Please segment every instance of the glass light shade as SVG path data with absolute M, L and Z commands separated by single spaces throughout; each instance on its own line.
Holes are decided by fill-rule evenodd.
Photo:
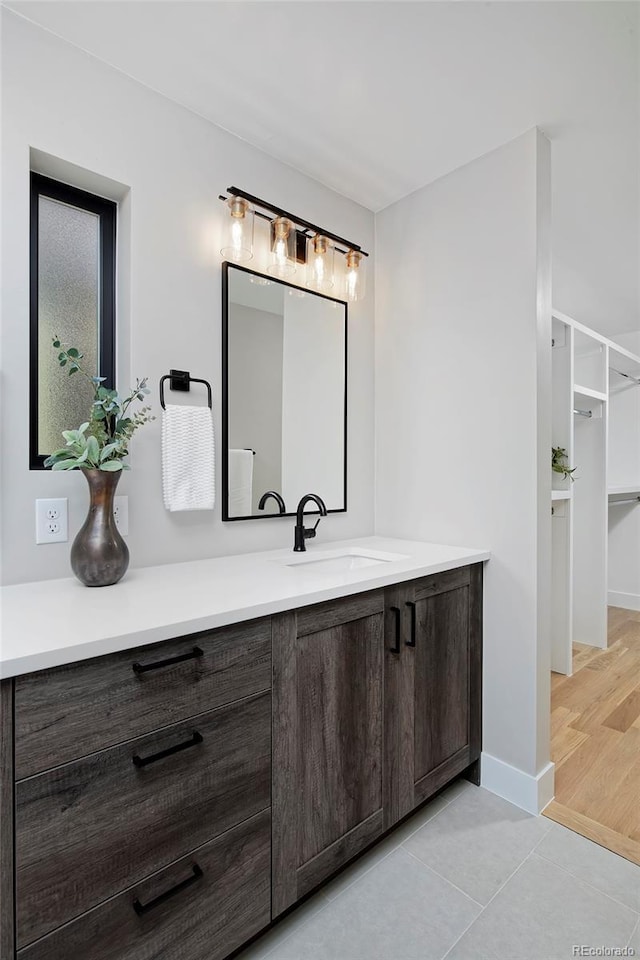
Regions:
M 231 196 L 226 202 L 228 212 L 223 229 L 223 241 L 220 253 L 227 260 L 235 262 L 249 261 L 253 256 L 254 222 L 254 210 L 245 198 Z
M 292 221 L 284 217 L 278 217 L 271 223 L 271 251 L 270 262 L 266 269 L 269 274 L 282 278 L 291 276 L 296 271 L 296 230 Z
M 363 254 L 359 251 L 349 250 L 346 256 L 346 268 L 345 291 L 346 299 L 350 302 L 355 302 L 363 299 L 365 292 L 365 259 Z
M 321 292 L 326 292 L 334 286 L 334 247 L 326 237 L 317 235 L 310 238 L 307 245 L 307 286 Z

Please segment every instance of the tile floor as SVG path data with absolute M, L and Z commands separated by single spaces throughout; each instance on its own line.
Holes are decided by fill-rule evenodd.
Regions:
M 571 960 L 576 948 L 633 948 L 640 957 L 640 868 L 546 818 L 531 816 L 485 790 L 460 780 L 420 811 L 385 840 L 240 954 L 237 960 L 446 960 Z

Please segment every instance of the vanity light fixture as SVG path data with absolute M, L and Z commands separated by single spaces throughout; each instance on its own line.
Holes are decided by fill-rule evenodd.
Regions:
M 237 196 L 232 196 L 225 200 L 228 211 L 223 230 L 223 242 L 220 253 L 225 259 L 235 262 L 249 261 L 253 256 L 254 224 L 254 210 L 250 203 L 244 198 Z
M 345 297 L 350 302 L 355 302 L 363 299 L 365 291 L 365 266 L 362 252 L 351 249 L 346 255 L 346 268 Z
M 334 286 L 334 247 L 326 236 L 317 234 L 308 239 L 307 254 L 307 286 L 321 292 L 326 292 Z
M 330 293 L 336 285 L 335 252 L 345 256 L 345 270 L 338 270 L 340 292 L 332 295 L 351 302 L 362 301 L 365 291 L 365 259 L 369 256 L 360 246 L 297 216 L 232 186 L 227 189 L 228 197 L 222 194 L 218 197 L 232 210 L 234 201 L 244 201 L 252 214 L 269 223 L 270 243 L 264 257 L 269 261 L 265 271 L 270 275 L 281 278 L 292 278 L 295 285 L 314 289 L 322 293 Z M 224 258 L 238 261 L 238 256 L 230 255 L 229 250 L 237 250 L 233 244 L 228 244 L 220 250 Z M 251 237 L 253 241 L 253 220 L 251 220 Z
M 296 271 L 296 232 L 294 224 L 291 220 L 283 216 L 279 216 L 271 222 L 271 261 L 267 268 L 267 272 L 275 277 L 285 278 L 291 276 Z

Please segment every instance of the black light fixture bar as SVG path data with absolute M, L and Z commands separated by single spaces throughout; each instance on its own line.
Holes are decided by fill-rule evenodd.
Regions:
M 273 213 L 276 217 L 284 217 L 292 221 L 295 225 L 313 233 L 323 236 L 347 248 L 344 253 L 350 250 L 356 251 L 364 256 L 370 256 L 359 245 L 351 242 L 316 225 L 298 217 L 257 197 L 235 187 L 227 187 L 227 193 L 246 200 L 255 206 L 258 206 Z M 272 219 L 256 211 L 257 216 L 267 220 Z M 225 201 L 229 198 L 220 195 L 219 200 Z

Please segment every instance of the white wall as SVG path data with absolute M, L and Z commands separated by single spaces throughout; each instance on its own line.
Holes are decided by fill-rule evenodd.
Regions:
M 220 437 L 220 355 L 221 278 L 218 237 L 223 208 L 217 197 L 231 182 L 371 248 L 375 232 L 372 214 L 71 46 L 3 9 L 2 64 L 2 230 L 3 258 L 2 321 L 2 499 L 4 583 L 69 575 L 69 544 L 35 546 L 34 501 L 36 497 L 69 496 L 71 539 L 87 513 L 86 481 L 81 475 L 28 471 L 27 427 L 29 298 L 28 248 L 30 147 L 116 181 L 112 191 L 123 198 L 120 226 L 120 311 L 118 384 L 124 390 L 132 377 L 147 375 L 154 390 L 154 406 L 157 413 L 156 384 L 171 367 L 186 369 L 213 382 L 216 436 Z M 221 524 L 219 495 L 214 513 L 167 514 L 162 506 L 160 472 L 160 424 L 158 420 L 136 437 L 131 458 L 132 472 L 124 477 L 118 492 L 129 495 L 130 550 L 134 567 L 289 545 L 292 539 L 291 521 L 277 520 Z M 367 299 L 350 311 L 349 513 L 323 520 L 321 539 L 369 534 L 373 525 L 373 289 Z
M 610 381 L 608 466 L 608 482 L 610 486 L 640 484 L 640 386 L 627 385 L 623 379 L 611 374 Z M 608 587 L 610 604 L 640 611 L 640 503 L 609 507 L 608 568 Z M 640 332 L 617 337 L 618 343 L 635 354 L 640 356 Z M 611 351 L 610 364 L 616 366 L 616 355 Z
M 548 463 L 551 440 L 549 398 L 551 385 L 549 143 L 534 130 L 387 208 L 377 217 L 376 266 L 376 532 L 492 549 L 492 557 L 485 570 L 484 741 L 483 778 L 491 788 L 530 808 L 539 808 L 549 799 L 549 640 L 550 474 Z

